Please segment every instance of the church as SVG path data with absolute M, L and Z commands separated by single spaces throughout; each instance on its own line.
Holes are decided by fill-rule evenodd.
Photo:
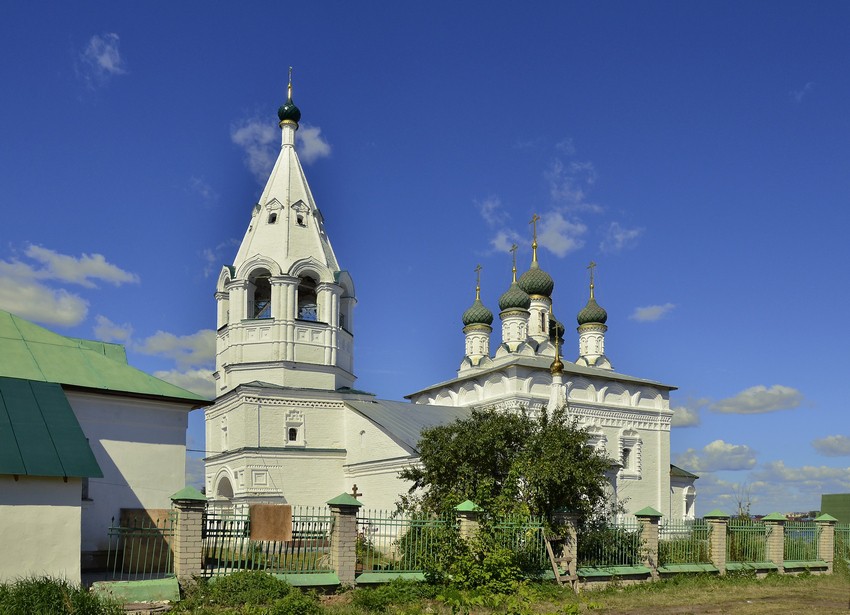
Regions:
M 551 298 L 555 282 L 538 261 L 535 215 L 531 267 L 517 278 L 515 246 L 512 282 L 500 298 L 501 343 L 492 342 L 494 315 L 480 300 L 480 282 L 473 303 L 462 315 L 465 353 L 455 377 L 409 394 L 407 402 L 383 400 L 355 388 L 354 345 L 356 291 L 351 274 L 340 267 L 295 149 L 295 137 L 302 114 L 293 102 L 290 82 L 287 101 L 278 111 L 282 147 L 250 220 L 232 265 L 223 266 L 216 285 L 217 318 L 215 383 L 217 400 L 205 409 L 206 448 L 205 487 L 213 505 L 224 510 L 264 501 L 319 506 L 339 493 L 360 489 L 365 507 L 389 510 L 409 485 L 397 478 L 400 470 L 418 460 L 417 443 L 422 429 L 464 418 L 472 408 L 491 408 L 509 412 L 524 407 L 533 411 L 568 404 L 569 412 L 590 434 L 590 443 L 613 460 L 609 476 L 613 494 L 629 513 L 651 505 L 668 518 L 694 518 L 696 475 L 670 464 L 670 393 L 676 387 L 615 372 L 605 350 L 608 313 L 596 302 L 592 262 L 587 303 L 578 313 L 578 358 L 573 362 L 563 360 L 565 328 L 555 317 Z

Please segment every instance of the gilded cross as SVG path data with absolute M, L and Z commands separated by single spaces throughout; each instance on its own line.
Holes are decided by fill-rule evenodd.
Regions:
M 292 73 L 293 69 L 290 65 L 289 69 L 288 90 L 288 99 L 292 99 Z
M 590 282 L 592 286 L 594 282 L 594 269 L 596 268 L 597 264 L 593 261 L 591 261 L 589 265 L 587 267 L 590 271 Z
M 535 243 L 536 241 L 536 224 L 540 219 L 539 215 L 535 213 L 535 215 L 534 213 L 530 222 L 533 226 L 533 236 Z
M 476 299 L 480 299 L 480 272 L 482 268 L 480 264 L 477 264 L 474 270 L 475 271 L 477 275 L 476 288 Z
M 512 244 L 512 245 L 509 251 L 512 253 L 513 267 L 512 265 L 513 282 L 516 282 L 516 254 L 518 247 L 516 244 Z

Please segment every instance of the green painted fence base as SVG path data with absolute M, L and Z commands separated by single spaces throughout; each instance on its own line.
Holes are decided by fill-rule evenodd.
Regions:
M 643 566 L 612 566 L 610 567 L 582 567 L 577 570 L 577 575 L 582 578 L 611 577 L 616 577 L 635 576 L 639 575 L 643 576 L 652 574 L 650 568 Z
M 778 566 L 772 562 L 749 562 L 745 563 L 726 563 L 726 570 L 735 572 L 746 571 L 774 571 L 778 570 Z
M 711 564 L 669 564 L 658 568 L 658 572 L 661 574 L 688 573 L 715 573 L 719 572 L 718 568 Z
M 341 583 L 336 573 L 332 572 L 326 572 L 324 573 L 305 573 L 301 574 L 295 573 L 272 574 L 276 578 L 285 581 L 293 586 L 302 587 L 339 586 Z
M 98 595 L 118 599 L 124 603 L 162 601 L 177 602 L 180 598 L 179 584 L 175 576 L 166 578 L 138 581 L 101 581 L 93 583 L 91 591 Z
M 356 584 L 363 584 L 386 583 L 390 582 L 396 579 L 400 579 L 416 581 L 424 581 L 425 577 L 424 573 L 418 572 L 367 572 L 357 576 L 355 580 Z
M 828 565 L 825 561 L 821 560 L 801 561 L 790 561 L 786 560 L 784 563 L 784 570 L 826 569 Z

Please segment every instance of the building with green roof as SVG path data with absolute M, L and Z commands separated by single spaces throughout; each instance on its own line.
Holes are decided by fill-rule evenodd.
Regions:
M 96 565 L 107 549 L 107 529 L 112 518 L 119 518 L 123 509 L 161 509 L 170 507 L 169 496 L 185 485 L 186 433 L 189 412 L 208 403 L 203 397 L 154 377 L 128 365 L 124 346 L 63 336 L 0 309 L 0 517 L 5 521 L 0 532 L 0 550 L 7 556 L 0 565 L 0 579 L 49 572 L 78 581 L 81 566 Z M 49 540 L 42 548 L 37 548 L 39 540 Z

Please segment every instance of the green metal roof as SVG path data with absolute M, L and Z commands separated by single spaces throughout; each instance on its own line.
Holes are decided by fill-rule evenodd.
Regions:
M 62 336 L 0 309 L 0 376 L 55 383 L 97 389 L 169 398 L 197 402 L 208 401 L 203 397 L 154 377 L 127 364 L 124 348 L 120 345 L 79 339 Z
M 699 476 L 670 463 L 670 476 L 673 477 L 687 478 L 698 479 Z
M 0 377 L 0 473 L 5 474 L 52 477 L 103 477 L 102 472 L 61 386 L 57 384 L 4 377 Z

